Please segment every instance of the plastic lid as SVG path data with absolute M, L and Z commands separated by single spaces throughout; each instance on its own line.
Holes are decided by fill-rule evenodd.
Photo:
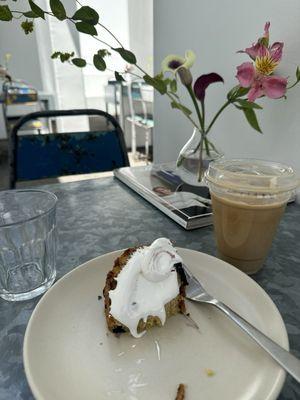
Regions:
M 300 182 L 292 168 L 285 165 L 274 162 L 252 159 L 222 159 L 210 163 L 205 175 L 205 178 L 208 184 L 214 184 L 221 187 L 239 191 L 242 192 L 250 192 L 263 193 L 267 194 L 285 192 L 293 190 L 300 185 Z

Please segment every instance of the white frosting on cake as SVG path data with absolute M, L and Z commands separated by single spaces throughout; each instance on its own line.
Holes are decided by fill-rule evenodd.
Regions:
M 167 238 L 159 238 L 152 243 L 151 246 L 141 248 L 136 250 L 115 279 L 117 280 L 117 287 L 109 292 L 111 303 L 110 313 L 113 317 L 126 326 L 134 337 L 141 337 L 145 332 L 139 334 L 136 329 L 141 318 L 146 322 L 148 316 L 158 316 L 164 325 L 166 318 L 165 305 L 179 294 L 179 287 L 177 275 L 174 265 L 183 261 Z

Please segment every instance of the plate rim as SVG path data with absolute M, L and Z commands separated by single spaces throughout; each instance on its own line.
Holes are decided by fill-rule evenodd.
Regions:
M 107 256 L 112 256 L 117 257 L 127 249 L 121 249 L 109 252 L 90 259 L 74 268 L 57 280 L 40 299 L 32 312 L 26 327 L 23 343 L 23 350 L 22 352 L 25 375 L 29 386 L 36 400 L 45 400 L 45 398 L 36 385 L 30 371 L 28 350 L 28 342 L 33 323 L 39 310 L 55 287 L 59 286 L 73 274 L 77 271 L 88 267 L 90 263 Z M 180 251 L 194 253 L 198 253 L 221 263 L 223 268 L 230 270 L 238 276 L 252 284 L 270 304 L 278 318 L 281 325 L 281 331 L 283 342 L 284 342 L 283 347 L 289 351 L 289 338 L 284 321 L 278 308 L 267 292 L 253 279 L 251 277 L 232 265 L 218 258 L 203 252 L 191 249 L 176 246 L 176 249 Z M 278 397 L 284 385 L 287 373 L 284 369 L 280 367 L 281 369 L 268 395 L 264 400 L 276 400 Z

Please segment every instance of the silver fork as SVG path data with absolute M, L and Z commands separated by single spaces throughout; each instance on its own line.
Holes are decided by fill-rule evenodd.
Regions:
M 182 264 L 182 269 L 181 273 L 183 272 L 187 282 L 186 291 L 186 298 L 195 302 L 205 303 L 210 304 L 216 307 L 224 313 L 231 319 L 260 346 L 273 357 L 273 359 L 280 365 L 292 376 L 300 383 L 300 360 L 284 349 L 248 322 L 229 307 L 206 292 L 199 280 L 189 271 L 186 265 Z M 179 273 L 181 269 L 179 265 L 178 269 Z

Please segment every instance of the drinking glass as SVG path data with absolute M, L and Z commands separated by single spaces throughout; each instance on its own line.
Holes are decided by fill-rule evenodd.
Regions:
M 0 192 L 0 297 L 6 300 L 13 301 L 26 300 L 37 296 L 43 293 L 51 286 L 55 279 L 56 273 L 55 263 L 56 253 L 56 208 L 57 198 L 53 193 L 41 190 L 16 190 L 12 191 L 4 191 Z

